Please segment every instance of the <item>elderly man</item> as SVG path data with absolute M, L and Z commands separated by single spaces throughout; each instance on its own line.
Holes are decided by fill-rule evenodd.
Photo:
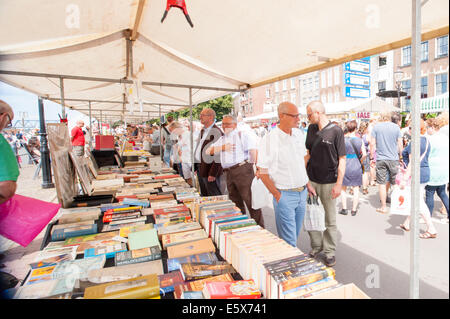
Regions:
M 325 223 L 326 229 L 323 233 L 319 231 L 310 231 L 311 247 L 310 257 L 315 257 L 319 252 L 323 250 L 325 257 L 325 264 L 330 267 L 336 264 L 335 253 L 337 241 L 336 210 L 336 198 L 340 196 L 343 181 L 345 173 L 346 161 L 346 152 L 344 134 L 340 127 L 330 122 L 325 113 L 325 109 L 321 101 L 311 101 L 307 107 L 307 117 L 311 124 L 308 128 L 306 140 L 307 155 L 306 159 L 308 176 L 311 182 L 312 188 L 311 194 L 318 196 L 324 206 L 325 214 Z
M 12 197 L 15 193 L 17 185 L 16 182 L 19 175 L 19 169 L 17 160 L 11 147 L 2 134 L 0 134 L 0 205 Z M 14 117 L 13 109 L 4 101 L 0 100 L 0 131 L 10 125 Z
M 213 155 L 220 154 L 221 164 L 226 177 L 226 183 L 230 198 L 242 212 L 245 212 L 244 202 L 252 218 L 263 228 L 264 224 L 261 208 L 256 210 L 252 208 L 252 200 L 251 185 L 254 178 L 254 173 L 253 166 L 256 162 L 257 156 L 257 148 L 256 141 L 253 136 L 249 131 L 239 131 L 237 128 L 237 121 L 236 117 L 229 115 L 225 115 L 222 120 L 222 127 L 224 131 L 224 135 L 219 138 L 213 145 L 206 150 L 206 154 Z
M 84 156 L 85 138 L 82 128 L 84 126 L 84 122 L 81 120 L 76 121 L 76 126 L 72 129 L 71 134 L 71 138 L 72 148 L 75 155 L 80 156 Z
M 306 206 L 307 188 L 310 189 L 309 182 L 305 167 L 305 161 L 306 151 L 304 141 L 303 133 L 299 128 L 299 115 L 298 108 L 293 104 L 289 102 L 283 102 L 278 107 L 278 116 L 280 121 L 279 125 L 268 133 L 264 137 L 261 141 L 258 153 L 257 165 L 258 169 L 257 173 L 267 188 L 274 197 L 273 202 L 275 213 L 277 231 L 279 236 L 292 246 L 297 247 L 297 241 L 303 222 Z
M 200 114 L 200 121 L 203 127 L 197 140 L 194 152 L 195 160 L 195 169 L 197 173 L 202 196 L 215 196 L 223 194 L 220 189 L 220 177 L 223 173 L 219 155 L 212 156 L 206 153 L 206 148 L 216 142 L 224 133 L 215 125 L 215 118 L 216 116 L 215 111 L 209 108 L 204 108 Z

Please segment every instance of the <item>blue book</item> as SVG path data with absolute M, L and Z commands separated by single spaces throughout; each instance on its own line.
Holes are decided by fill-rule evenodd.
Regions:
M 141 206 L 146 208 L 150 207 L 150 202 L 147 200 L 140 200 L 132 198 L 124 198 L 122 202 L 122 204 L 125 204 L 135 206 Z
M 167 264 L 168 270 L 169 272 L 177 270 L 180 270 L 181 264 L 186 263 L 195 263 L 193 262 L 199 263 L 212 264 L 218 260 L 217 256 L 214 253 L 210 252 L 209 253 L 205 253 L 187 256 L 185 257 L 175 258 L 171 258 L 167 259 Z
M 121 252 L 127 251 L 127 245 L 124 243 L 116 243 L 118 244 L 111 245 L 107 245 L 99 247 L 86 249 L 84 252 L 84 258 L 89 258 L 98 256 L 105 255 L 105 258 L 114 258 L 116 254 L 116 253 Z
M 124 205 L 107 205 L 100 207 L 102 213 L 103 213 L 110 209 L 122 208 L 126 208 L 131 206 L 127 204 L 122 204 Z
M 51 236 L 51 241 L 61 241 L 71 237 L 75 237 L 80 236 L 93 234 L 97 233 L 97 224 L 93 223 L 95 224 L 88 225 L 84 225 L 75 227 L 56 229 L 53 232 Z M 69 223 L 68 226 L 70 225 Z

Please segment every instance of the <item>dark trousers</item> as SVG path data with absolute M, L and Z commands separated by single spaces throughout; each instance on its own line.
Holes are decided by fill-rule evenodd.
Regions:
M 426 203 L 431 215 L 434 209 L 434 193 L 437 192 L 438 197 L 441 199 L 446 209 L 448 217 L 449 217 L 449 199 L 446 193 L 446 185 L 444 184 L 445 185 L 433 186 L 428 185 L 425 187 L 426 195 Z
M 252 208 L 252 200 L 251 185 L 254 178 L 253 164 L 248 163 L 226 171 L 225 173 L 227 186 L 229 197 L 243 213 L 245 213 L 245 209 L 244 202 L 251 216 L 261 227 L 264 227 L 264 222 L 262 213 L 261 209 L 256 209 L 256 210 Z
M 222 195 L 219 185 L 220 185 L 220 175 L 218 178 L 217 176 L 215 181 L 211 182 L 208 181 L 208 177 L 202 177 L 197 174 L 200 187 L 200 190 L 201 196 L 217 196 Z

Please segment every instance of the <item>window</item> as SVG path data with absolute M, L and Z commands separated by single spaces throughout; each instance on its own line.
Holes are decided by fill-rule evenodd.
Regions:
M 436 82 L 436 95 L 439 95 L 447 92 L 447 78 L 448 78 L 446 73 L 442 73 L 444 74 L 437 74 L 435 84 Z
M 340 73 L 339 66 L 338 66 L 334 68 L 334 83 L 335 85 L 339 85 L 340 79 Z
M 332 70 L 330 67 L 328 70 L 327 79 L 328 87 L 331 87 L 333 85 L 332 82 Z
M 321 100 L 324 104 L 325 103 L 327 102 L 327 98 L 325 94 L 323 94 Z
M 314 78 L 314 89 L 317 90 L 319 89 L 319 75 L 317 74 Z
M 425 62 L 428 61 L 428 52 L 429 54 L 428 45 L 428 41 L 426 41 L 421 43 L 421 62 Z
M 291 89 L 295 89 L 296 87 L 296 78 L 291 78 L 290 83 L 291 81 L 290 87 Z
M 279 103 L 279 96 L 275 96 L 275 104 L 278 105 Z
M 328 101 L 329 103 L 333 102 L 333 96 L 332 92 L 329 92 L 328 95 Z
M 411 104 L 411 80 L 406 80 L 401 82 L 402 84 L 402 91 L 406 92 L 407 94 L 407 96 L 405 98 L 406 102 L 406 106 L 410 106 Z
M 321 82 L 322 88 L 326 88 L 326 73 L 327 72 L 323 71 L 321 73 Z
M 287 95 L 285 94 L 283 94 L 282 98 L 282 102 L 286 102 L 288 99 Z
M 338 89 L 335 93 L 335 102 L 339 102 L 340 98 L 340 93 Z
M 428 94 L 428 77 L 422 77 L 421 80 L 421 98 L 427 98 Z
M 387 57 L 385 56 L 379 56 L 378 59 L 378 67 L 381 67 L 386 65 L 387 63 Z
M 292 93 L 291 96 L 291 100 L 290 98 L 291 103 L 296 104 L 296 93 Z
M 287 90 L 287 80 L 283 80 L 282 84 L 283 90 Z
M 441 37 L 440 37 L 436 39 L 436 58 L 438 58 L 448 56 L 448 35 L 445 36 Z
M 275 82 L 275 92 L 279 92 L 279 83 L 277 82 Z
M 386 89 L 386 81 L 382 81 L 378 82 L 378 92 L 385 91 Z
M 265 93 L 266 91 L 265 96 L 266 94 L 266 98 L 270 98 L 270 88 L 266 88 Z
M 407 46 L 402 48 L 402 66 L 406 66 L 411 64 L 411 46 Z

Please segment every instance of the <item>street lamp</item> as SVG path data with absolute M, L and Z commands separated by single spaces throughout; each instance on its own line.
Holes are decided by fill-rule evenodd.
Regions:
M 396 84 L 397 93 L 398 101 L 398 107 L 401 108 L 400 94 L 401 88 L 401 80 L 403 77 L 404 72 L 399 69 L 396 69 L 398 70 L 394 72 L 394 76 Z

